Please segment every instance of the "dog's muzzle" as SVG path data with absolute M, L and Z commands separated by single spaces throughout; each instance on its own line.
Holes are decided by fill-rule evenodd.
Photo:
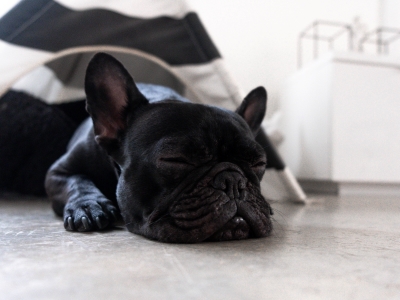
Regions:
M 191 231 L 195 234 L 202 236 L 203 240 L 222 240 L 243 239 L 251 237 L 261 237 L 269 235 L 272 229 L 272 225 L 270 219 L 271 210 L 269 205 L 261 195 L 259 187 L 254 186 L 245 176 L 242 170 L 237 166 L 231 163 L 224 162 L 217 165 L 213 168 L 191 189 L 186 191 L 170 206 L 169 213 L 175 226 L 185 231 Z

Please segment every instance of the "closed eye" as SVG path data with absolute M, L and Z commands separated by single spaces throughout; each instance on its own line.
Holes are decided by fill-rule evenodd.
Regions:
M 183 157 L 163 157 L 159 159 L 161 160 L 160 161 L 169 163 L 182 164 L 191 165 L 195 165 L 191 163 L 185 158 Z
M 252 168 L 266 167 L 266 162 L 264 161 L 261 161 L 257 162 L 258 163 L 252 165 Z

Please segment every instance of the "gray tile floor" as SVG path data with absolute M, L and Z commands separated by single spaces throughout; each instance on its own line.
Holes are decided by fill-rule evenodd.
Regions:
M 164 244 L 151 241 L 121 229 L 98 233 L 72 233 L 64 231 L 61 220 L 54 216 L 46 199 L 23 199 L 13 200 L 4 195 L 0 201 L 0 299 L 238 299 L 400 299 L 400 198 L 372 198 L 312 196 L 310 204 L 304 206 L 287 203 L 277 203 L 273 205 L 275 209 L 275 231 L 273 236 L 263 239 L 231 242 L 188 245 Z

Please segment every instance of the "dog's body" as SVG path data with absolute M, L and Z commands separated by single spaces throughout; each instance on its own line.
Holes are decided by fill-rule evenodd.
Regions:
M 265 114 L 266 93 L 263 88 L 256 89 L 249 94 L 235 113 L 218 108 L 186 102 L 177 95 L 149 87 L 139 90 L 128 73 L 121 64 L 109 55 L 100 53 L 93 58 L 88 67 L 85 84 L 87 99 L 87 109 L 91 116 L 76 132 L 70 143 L 68 152 L 51 167 L 46 178 L 46 189 L 56 213 L 64 216 L 64 225 L 67 230 L 80 231 L 99 230 L 113 224 L 120 214 L 129 230 L 155 240 L 166 242 L 198 242 L 208 240 L 228 240 L 267 236 L 272 228 L 270 219 L 271 209 L 260 193 L 260 182 L 265 170 L 266 159 L 264 149 L 253 139 Z M 147 98 L 159 98 L 151 102 Z

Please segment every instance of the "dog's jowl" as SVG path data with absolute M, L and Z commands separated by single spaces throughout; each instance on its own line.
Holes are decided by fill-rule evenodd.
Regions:
M 87 109 L 91 117 L 81 125 L 70 142 L 68 151 L 49 170 L 46 179 L 46 189 L 56 213 L 63 216 L 65 229 L 72 231 L 83 231 L 100 230 L 110 226 L 121 216 L 129 231 L 163 242 L 189 243 L 213 240 L 217 241 L 267 236 L 271 232 L 270 207 L 260 193 L 260 183 L 266 167 L 266 153 L 254 139 L 266 111 L 266 91 L 261 86 L 249 93 L 237 110 L 233 112 L 210 106 L 188 103 L 166 93 L 165 99 L 154 101 L 146 94 L 149 89 L 153 95 L 159 88 L 161 93 L 166 91 L 153 85 L 139 89 L 122 64 L 108 54 L 100 53 L 95 55 L 88 66 L 85 81 L 85 88 L 87 99 Z

